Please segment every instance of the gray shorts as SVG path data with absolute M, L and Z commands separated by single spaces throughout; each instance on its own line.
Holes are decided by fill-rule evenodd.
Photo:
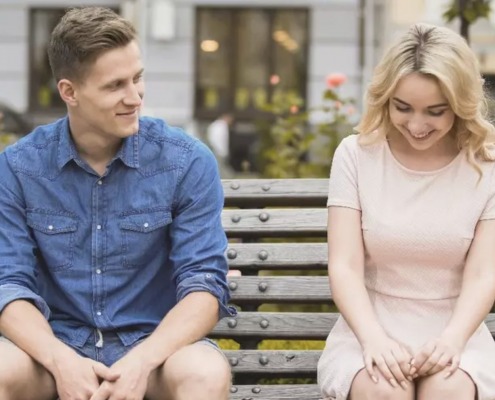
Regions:
M 63 342 L 76 351 L 80 355 L 102 363 L 107 366 L 111 366 L 112 365 L 145 339 L 145 337 L 128 346 L 124 345 L 116 333 L 102 332 L 95 330 L 94 334 L 91 335 L 85 344 L 81 347 L 77 347 L 65 342 Z M 228 363 L 227 359 L 222 351 L 215 342 L 208 338 L 204 338 L 195 343 L 209 346 L 217 350 L 224 358 Z M 6 338 L 0 335 L 0 340 L 11 342 Z

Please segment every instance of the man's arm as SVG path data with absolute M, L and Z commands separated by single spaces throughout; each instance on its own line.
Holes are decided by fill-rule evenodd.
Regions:
M 169 257 L 174 273 L 174 278 L 177 289 L 177 303 L 166 315 L 152 334 L 111 367 L 113 371 L 120 374 L 122 378 L 112 385 L 103 383 L 92 399 L 106 399 L 113 394 L 139 397 L 144 395 L 150 373 L 165 362 L 176 351 L 203 338 L 212 330 L 219 318 L 228 315 L 235 315 L 235 310 L 227 306 L 229 295 L 226 277 L 228 267 L 224 254 L 227 242 L 221 221 L 221 214 L 223 207 L 223 192 L 215 158 L 206 147 L 198 142 L 186 157 L 184 172 L 179 180 L 173 205 L 173 221 L 170 227 L 171 252 Z
M 0 332 L 42 365 L 56 378 L 58 389 L 71 391 L 78 394 L 82 391 L 93 392 L 98 386 L 97 375 L 104 379 L 113 380 L 118 378 L 106 368 L 98 363 L 83 359 L 61 341 L 56 338 L 48 322 L 49 309 L 46 303 L 38 294 L 35 270 L 37 261 L 34 255 L 36 244 L 30 233 L 26 220 L 26 206 L 23 201 L 21 187 L 7 160 L 5 152 L 0 157 L 0 222 Z M 70 377 L 73 370 L 73 381 Z M 62 399 L 67 398 L 59 393 Z
M 177 304 L 165 317 L 151 336 L 136 349 L 145 352 L 153 367 L 161 365 L 175 351 L 204 337 L 212 330 L 219 318 L 228 315 L 234 315 L 235 311 L 227 306 L 229 295 L 226 277 L 228 267 L 224 254 L 227 242 L 221 221 L 224 198 L 216 161 L 213 155 L 204 145 L 197 143 L 191 150 L 183 175 L 179 181 L 173 206 L 173 221 L 170 228 L 171 246 L 170 259 L 172 263 L 177 290 Z

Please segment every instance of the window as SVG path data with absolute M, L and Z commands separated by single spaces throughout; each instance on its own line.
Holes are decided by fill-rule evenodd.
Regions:
M 51 33 L 54 28 L 65 12 L 67 8 L 32 8 L 30 14 L 30 33 L 29 38 L 30 42 L 29 55 L 30 74 L 29 89 L 29 107 L 31 111 L 65 111 L 65 104 L 59 96 L 55 80 L 52 76 L 51 70 L 48 59 L 47 50 Z
M 307 56 L 308 40 L 308 9 L 249 9 L 197 8 L 196 62 L 195 116 L 200 119 L 212 119 L 222 114 L 232 113 L 237 120 L 251 120 L 262 115 L 261 107 L 275 96 L 292 93 L 306 99 Z
M 47 50 L 51 32 L 64 13 L 65 9 L 32 9 L 30 15 L 30 85 L 29 108 L 36 111 L 64 109 L 65 105 L 60 98 L 57 90 L 56 83 L 52 75 L 48 59 Z

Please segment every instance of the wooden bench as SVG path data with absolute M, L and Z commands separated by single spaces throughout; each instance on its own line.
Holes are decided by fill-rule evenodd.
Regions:
M 223 180 L 226 205 L 221 218 L 230 243 L 226 254 L 231 269 L 242 271 L 242 276 L 228 278 L 233 303 L 240 310 L 237 318 L 225 318 L 219 322 L 210 337 L 217 339 L 232 339 L 241 345 L 239 350 L 224 350 L 234 371 L 234 377 L 230 400 L 253 400 L 257 399 L 284 400 L 316 400 L 322 398 L 315 383 L 317 362 L 322 350 L 258 350 L 258 342 L 268 339 L 325 340 L 339 314 L 332 310 L 331 294 L 326 274 L 327 260 L 326 230 L 327 216 L 326 202 L 328 186 L 327 179 L 285 179 L 280 180 L 260 179 Z M 288 304 L 312 305 L 324 305 L 330 311 L 286 311 L 283 307 Z M 309 378 L 310 383 L 266 384 L 266 378 Z M 495 314 L 490 314 L 486 320 L 491 331 L 495 335 Z M 296 275 L 293 271 L 315 271 L 313 275 Z M 276 311 L 266 311 L 271 303 L 283 308 Z

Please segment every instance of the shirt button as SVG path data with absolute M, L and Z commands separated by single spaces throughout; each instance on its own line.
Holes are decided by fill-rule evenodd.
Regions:
M 97 269 L 96 272 L 97 274 L 101 274 L 101 270 L 99 269 Z
M 53 230 L 54 229 L 53 225 L 49 225 L 48 228 L 49 230 Z
M 98 185 L 102 185 L 102 181 L 100 179 L 97 183 Z
M 149 226 L 149 225 L 147 222 L 142 225 L 146 228 L 150 227 Z
M 101 228 L 101 225 L 97 225 L 96 229 L 97 227 L 97 230 L 101 230 L 102 226 Z
M 99 310 L 96 314 L 99 316 L 103 315 L 102 314 L 101 310 L 100 312 Z

